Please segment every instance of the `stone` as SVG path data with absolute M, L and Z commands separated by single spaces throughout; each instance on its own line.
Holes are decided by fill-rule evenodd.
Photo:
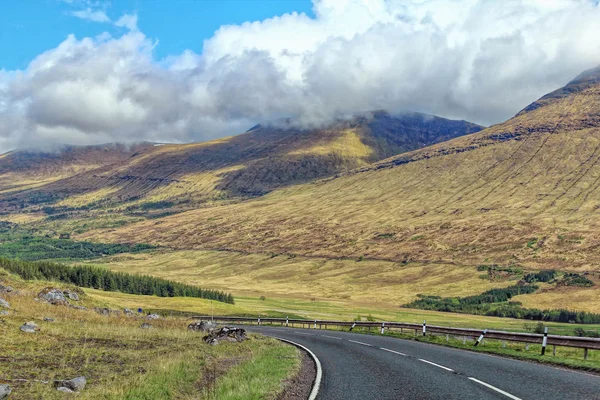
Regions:
M 155 314 L 150 314 L 146 316 L 146 319 L 151 320 L 159 319 L 160 317 L 159 315 Z
M 148 329 L 152 328 L 152 325 L 148 323 L 145 323 L 141 324 L 140 328 L 143 329 Z
M 125 315 L 130 316 L 134 314 L 129 308 L 124 308 L 124 310 L 123 311 Z
M 0 311 L 0 315 L 5 316 L 9 315 L 9 312 L 5 310 L 1 310 L 3 311 Z
M 52 318 L 48 317 L 44 317 L 43 320 L 46 322 L 53 322 L 56 321 Z
M 70 290 L 67 290 L 63 291 L 63 294 L 70 299 L 75 301 L 79 301 L 80 299 L 78 293 L 75 292 Z
M 20 327 L 20 330 L 26 333 L 35 333 L 41 329 L 32 321 L 29 321 Z
M 80 310 L 87 311 L 87 308 L 83 306 L 80 306 L 70 305 L 70 307 L 76 309 Z
M 218 345 L 221 341 L 236 342 L 241 342 L 247 339 L 247 336 L 245 330 L 241 328 L 229 327 L 223 327 L 217 331 L 213 331 L 202 339 L 207 343 L 213 345 Z
M 68 305 L 68 301 L 61 290 L 54 288 L 49 287 L 44 289 L 38 294 L 38 298 L 47 302 L 54 305 Z
M 58 387 L 57 390 L 58 391 L 66 393 L 74 393 L 74 391 L 68 388 L 64 387 Z
M 10 286 L 5 286 L 0 284 L 0 293 L 9 293 L 13 291 L 13 288 Z
M 85 387 L 87 382 L 86 378 L 82 376 L 69 380 L 55 381 L 54 384 L 58 389 L 65 388 L 73 392 L 78 392 L 82 391 Z
M 192 323 L 188 325 L 188 330 L 205 332 L 209 332 L 215 329 L 217 325 L 213 322 L 209 321 L 202 321 L 198 322 Z
M 100 308 L 96 307 L 95 306 L 94 311 L 102 315 L 109 315 L 110 313 L 110 309 L 106 308 Z
M 0 400 L 4 400 L 8 398 L 12 391 L 9 385 L 4 384 L 0 384 Z
M 1 298 L 0 299 L 0 308 L 10 308 L 10 304 L 5 300 Z

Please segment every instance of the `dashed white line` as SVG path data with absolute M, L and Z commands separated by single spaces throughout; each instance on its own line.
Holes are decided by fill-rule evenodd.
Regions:
M 338 337 L 331 336 L 325 335 L 320 335 L 320 336 L 332 339 L 342 340 L 342 338 Z
M 302 332 L 296 332 L 294 333 L 305 335 L 311 336 L 315 336 L 315 334 Z
M 424 359 L 420 359 L 418 360 L 429 364 L 443 369 L 452 372 L 454 372 L 454 370 L 449 368 L 435 363 Z
M 487 387 L 511 399 L 516 400 L 522 400 L 522 399 L 493 386 L 477 379 L 472 377 L 469 377 L 468 379 Z
M 404 356 L 408 356 L 406 354 L 396 351 L 384 348 L 379 348 L 382 350 L 396 354 Z
M 372 346 L 373 345 L 369 344 L 362 342 L 350 340 L 347 341 L 358 344 L 367 346 L 372 347 Z

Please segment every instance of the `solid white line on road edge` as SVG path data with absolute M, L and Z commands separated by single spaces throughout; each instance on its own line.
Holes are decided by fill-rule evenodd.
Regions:
M 325 335 L 320 335 L 320 336 L 328 338 L 342 340 L 342 338 L 338 337 L 331 336 Z
M 493 386 L 477 379 L 475 378 L 469 377 L 468 379 L 478 383 L 489 388 L 510 398 L 514 400 L 522 400 L 522 399 Z
M 443 369 L 452 372 L 454 372 L 455 371 L 449 368 L 432 362 L 427 360 L 421 359 L 418 360 L 429 364 Z
M 347 341 L 358 344 L 373 347 L 371 346 L 373 345 L 369 344 L 362 342 L 350 340 Z
M 379 348 L 382 350 L 396 354 L 404 356 L 406 356 L 406 354 L 396 351 L 384 348 Z
M 320 361 L 317 357 L 311 350 L 304 346 L 295 342 L 285 339 L 277 337 L 273 337 L 281 341 L 289 343 L 306 351 L 310 355 L 313 360 L 315 364 L 316 370 L 316 377 L 308 400 L 315 400 L 318 394 L 321 383 L 322 377 L 322 367 Z

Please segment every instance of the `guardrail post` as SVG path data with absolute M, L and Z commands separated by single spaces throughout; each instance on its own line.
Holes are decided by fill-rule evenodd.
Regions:
M 382 322 L 381 331 L 382 336 L 384 333 L 385 326 L 385 322 Z
M 553 356 L 556 356 L 556 345 L 553 345 Z
M 258 318 L 258 323 L 259 327 L 261 325 L 261 321 L 259 316 Z
M 547 343 L 548 327 L 545 327 L 544 330 L 544 335 L 542 343 L 542 347 L 541 354 L 542 356 L 545 355 L 545 354 Z
M 286 327 L 290 326 L 289 325 L 289 316 L 286 316 Z
M 425 319 L 423 323 L 422 334 L 424 336 L 426 336 L 426 321 Z
M 584 360 L 587 360 L 588 358 L 588 348 L 584 348 Z
M 317 320 L 315 320 L 314 323 L 314 329 L 317 329 Z
M 477 340 L 474 345 L 475 347 L 479 345 L 480 343 L 484 338 L 486 333 L 487 333 L 487 329 L 484 329 L 484 330 L 481 334 Z
M 356 322 L 354 322 L 350 328 L 349 332 L 350 331 L 351 331 L 355 328 L 356 324 Z

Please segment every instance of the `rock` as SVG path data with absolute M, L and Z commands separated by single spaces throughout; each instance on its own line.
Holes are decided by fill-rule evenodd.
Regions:
M 56 305 L 68 305 L 68 301 L 61 290 L 54 288 L 49 287 L 44 289 L 39 293 L 37 297 L 42 300 L 44 300 L 51 304 Z
M 130 316 L 134 314 L 129 308 L 124 308 L 124 310 L 123 311 L 125 315 Z
M 66 290 L 62 292 L 64 293 L 63 294 L 70 299 L 76 301 L 80 301 L 78 293 L 75 292 L 70 290 Z
M 106 308 L 101 308 L 95 307 L 93 310 L 98 313 L 102 315 L 109 315 L 110 313 L 110 309 Z
M 58 387 L 57 390 L 58 391 L 66 393 L 74 393 L 74 391 L 68 388 L 64 387 Z
M 0 400 L 3 400 L 8 398 L 12 391 L 9 385 L 1 384 L 0 385 Z
M 199 321 L 201 322 L 196 322 L 188 325 L 188 329 L 194 331 L 209 332 L 215 329 L 217 325 L 213 322 L 209 321 Z
M 65 388 L 73 392 L 78 392 L 82 391 L 85 387 L 87 382 L 85 377 L 81 376 L 70 380 L 56 381 L 55 380 L 54 384 L 58 389 Z
M 5 300 L 1 298 L 0 299 L 0 308 L 10 308 L 10 304 Z
M 4 316 L 9 315 L 9 312 L 5 310 L 1 310 L 3 311 L 0 311 L 0 315 Z
M 44 317 L 43 320 L 46 322 L 53 322 L 56 321 L 52 318 L 48 317 Z
M 70 305 L 70 307 L 76 309 L 80 310 L 87 311 L 87 308 L 83 306 L 80 306 Z
M 0 293 L 9 293 L 13 291 L 13 288 L 10 286 L 5 286 L 0 284 Z
M 209 344 L 214 345 L 218 344 L 222 341 L 237 342 L 241 342 L 247 339 L 247 336 L 245 330 L 241 328 L 227 327 L 223 327 L 217 331 L 213 331 L 202 339 Z
M 20 327 L 20 330 L 26 333 L 35 333 L 41 329 L 32 321 L 26 323 Z
M 160 317 L 159 315 L 155 314 L 150 314 L 146 316 L 146 319 L 151 320 L 159 319 Z
M 148 329 L 152 328 L 152 325 L 148 323 L 145 323 L 141 324 L 140 328 L 143 329 Z

